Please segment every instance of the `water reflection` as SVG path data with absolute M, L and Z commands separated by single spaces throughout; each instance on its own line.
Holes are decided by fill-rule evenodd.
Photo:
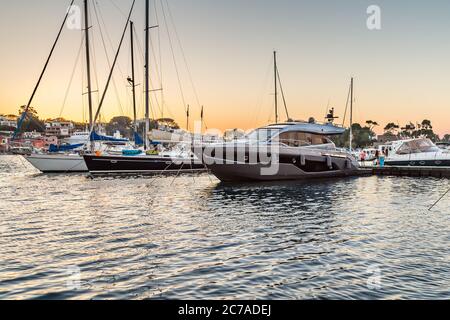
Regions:
M 242 299 L 399 298 L 449 298 L 450 274 L 450 260 L 447 249 L 450 244 L 448 216 L 449 199 L 444 199 L 433 214 L 425 210 L 447 187 L 443 181 L 435 179 L 381 178 L 374 177 L 259 184 L 222 184 L 205 176 L 196 177 L 144 179 L 110 179 L 88 180 L 83 175 L 63 176 L 36 175 L 32 169 L 25 169 L 19 158 L 0 158 L 1 214 L 0 227 L 0 298 L 143 299 L 215 299 Z M 67 286 L 67 270 L 75 270 L 80 269 L 81 285 L 76 291 Z M 377 267 L 381 273 L 381 284 L 374 289 L 367 284 Z

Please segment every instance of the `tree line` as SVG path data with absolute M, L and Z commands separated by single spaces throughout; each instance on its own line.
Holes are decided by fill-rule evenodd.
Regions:
M 383 129 L 385 138 L 400 139 L 425 137 L 430 139 L 435 142 L 443 141 L 446 142 L 450 142 L 450 134 L 446 134 L 442 139 L 433 131 L 433 126 L 431 120 L 426 119 L 421 122 L 414 124 L 410 122 L 404 126 L 401 126 L 392 122 L 388 123 Z M 370 146 L 377 141 L 377 135 L 374 130 L 380 126 L 378 122 L 371 120 L 369 120 L 363 125 L 356 123 L 352 125 L 353 137 L 353 148 L 364 148 Z M 349 143 L 350 131 L 348 128 L 343 135 L 333 139 L 337 146 L 349 148 Z
M 76 122 L 62 118 L 50 119 L 44 120 L 39 118 L 38 113 L 34 107 L 29 107 L 28 111 L 26 114 L 19 132 L 19 134 L 26 132 L 34 132 L 44 133 L 46 128 L 45 123 L 50 121 L 63 122 L 73 122 L 75 131 L 85 131 L 87 128 L 87 123 Z M 113 118 L 107 123 L 102 123 L 108 135 L 113 135 L 117 130 L 126 138 L 132 139 L 134 135 L 134 124 L 132 118 L 125 116 L 118 116 Z M 163 119 L 150 120 L 150 129 L 155 129 L 162 125 L 174 129 L 180 129 L 179 125 L 171 118 L 161 118 Z M 138 125 L 138 132 L 143 134 L 146 125 L 141 120 Z M 0 131 L 15 131 L 17 128 L 6 126 L 0 126 Z M 26 106 L 21 106 L 18 111 L 19 119 L 25 113 Z

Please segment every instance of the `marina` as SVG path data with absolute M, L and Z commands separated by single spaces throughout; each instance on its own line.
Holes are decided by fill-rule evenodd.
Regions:
M 407 44 L 391 20 L 386 33 L 382 26 L 380 7 L 346 3 L 323 10 L 324 5 L 303 1 L 243 3 L 206 1 L 200 5 L 178 0 L 128 0 L 120 1 L 68 0 L 63 6 L 57 1 L 27 5 L 44 8 L 17 24 L 17 30 L 1 40 L 16 53 L 2 52 L 0 89 L 0 185 L 0 300 L 217 300 L 221 301 L 328 300 L 450 300 L 450 220 L 450 130 L 445 56 L 436 39 L 422 38 L 423 44 Z M 214 308 L 183 305 L 178 316 L 200 312 L 214 319 Z M 369 15 L 366 25 L 359 29 L 353 10 Z M 27 12 L 23 3 L 10 3 L 9 12 Z M 423 48 L 435 48 L 439 55 L 431 57 Z M 411 12 L 424 12 L 424 8 L 416 4 Z M 345 24 L 341 19 L 335 12 L 346 12 Z M 261 307 L 257 304 L 246 308 L 254 311 Z M 31 29 L 30 20 L 41 22 Z M 315 17 L 321 11 L 329 19 Z M 402 10 L 396 3 L 385 6 Z M 419 62 L 416 55 L 430 58 Z M 377 42 L 392 50 L 381 50 Z
M 205 174 L 196 176 L 120 179 L 105 178 L 90 180 L 82 174 L 62 175 L 43 175 L 16 156 L 0 156 L 1 213 L 0 294 L 1 299 L 323 299 L 449 299 L 450 274 L 448 248 L 450 244 L 448 217 L 450 200 L 447 196 L 429 213 L 428 208 L 449 186 L 437 178 L 375 177 L 318 180 L 311 182 L 295 182 L 225 185 Z M 67 287 L 67 276 L 72 270 L 80 270 L 79 284 L 74 288 Z M 381 281 L 374 287 L 368 287 L 371 277 L 378 270 Z

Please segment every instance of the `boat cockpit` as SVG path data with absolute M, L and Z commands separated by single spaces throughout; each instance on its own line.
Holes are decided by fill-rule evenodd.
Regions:
M 422 153 L 435 153 L 441 151 L 441 149 L 434 144 L 431 140 L 427 139 L 415 139 L 417 140 L 403 141 L 396 151 L 396 154 L 401 155 L 413 154 Z
M 279 143 L 289 147 L 336 147 L 329 137 L 330 136 L 344 134 L 345 129 L 329 124 L 324 124 L 296 122 L 295 123 L 279 124 L 273 125 L 255 130 L 246 136 L 245 139 L 251 142 L 270 143 Z

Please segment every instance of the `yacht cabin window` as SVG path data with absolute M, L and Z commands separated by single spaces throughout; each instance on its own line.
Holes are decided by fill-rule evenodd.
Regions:
M 435 145 L 434 145 L 432 141 L 428 139 L 418 139 L 420 140 L 416 140 L 405 142 L 401 145 L 397 151 L 397 154 L 401 155 L 408 154 L 420 153 L 429 152 L 438 152 L 439 148 Z
M 269 140 L 277 134 L 279 133 L 280 129 L 267 129 L 263 128 L 265 129 L 259 129 L 254 131 L 247 135 L 247 139 L 251 141 L 267 142 Z
M 281 134 L 278 138 L 279 142 L 291 147 L 296 147 L 316 145 L 330 144 L 331 142 L 327 137 L 320 135 L 313 134 L 302 132 L 286 132 Z

